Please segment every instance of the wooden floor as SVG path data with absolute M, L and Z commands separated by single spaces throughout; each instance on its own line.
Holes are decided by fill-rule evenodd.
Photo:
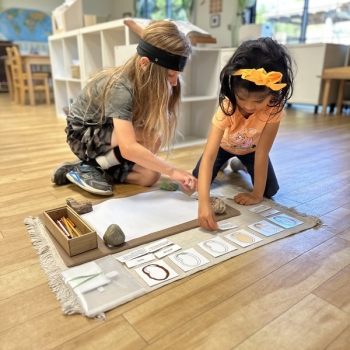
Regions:
M 184 279 L 175 282 L 108 312 L 106 321 L 96 321 L 79 315 L 65 316 L 49 285 L 23 223 L 24 218 L 64 204 L 66 197 L 85 198 L 95 202 L 101 199 L 82 191 L 73 185 L 57 187 L 50 182 L 52 170 L 62 161 L 74 159 L 65 141 L 64 120 L 56 118 L 54 106 L 18 106 L 9 101 L 7 93 L 1 93 L 0 98 L 0 282 L 0 349 L 131 349 L 220 349 L 258 350 L 285 349 L 350 349 L 350 115 L 324 117 L 313 114 L 313 108 L 288 109 L 271 154 L 281 188 L 275 201 L 311 215 L 319 215 L 325 224 L 322 228 L 309 230 L 263 246 Z M 202 150 L 201 146 L 175 151 L 171 162 L 190 171 L 194 166 Z M 250 187 L 244 174 L 234 174 L 226 170 L 219 179 Z M 143 190 L 135 186 L 115 186 L 115 196 L 129 195 Z

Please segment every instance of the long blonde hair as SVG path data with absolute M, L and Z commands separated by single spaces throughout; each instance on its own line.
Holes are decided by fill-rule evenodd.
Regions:
M 100 72 L 88 82 L 87 92 L 91 102 L 93 98 L 91 92 L 95 82 L 105 77 L 108 77 L 101 96 L 99 98 L 99 111 L 101 112 L 100 123 L 104 119 L 105 107 L 105 102 L 108 97 L 109 91 L 119 77 L 126 75 L 133 85 L 134 98 L 132 112 L 132 121 L 134 128 L 143 128 L 144 138 L 154 144 L 160 141 L 160 148 L 167 148 L 169 152 L 175 135 L 177 124 L 178 110 L 181 94 L 181 85 L 178 78 L 177 86 L 170 87 L 168 83 L 168 69 L 162 67 L 154 63 L 150 62 L 147 67 L 143 69 L 140 62 L 141 57 L 136 53 L 124 66 L 120 67 L 107 69 Z M 141 38 L 148 43 L 161 49 L 176 55 L 189 57 L 192 53 L 192 47 L 190 42 L 186 36 L 179 30 L 175 24 L 170 21 L 152 21 L 144 30 Z

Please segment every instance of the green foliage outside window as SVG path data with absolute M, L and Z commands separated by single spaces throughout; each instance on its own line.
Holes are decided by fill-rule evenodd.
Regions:
M 190 20 L 194 5 L 194 0 L 134 0 L 135 17 L 142 18 L 148 18 L 156 20 L 162 19 L 169 18 L 177 20 L 189 21 Z

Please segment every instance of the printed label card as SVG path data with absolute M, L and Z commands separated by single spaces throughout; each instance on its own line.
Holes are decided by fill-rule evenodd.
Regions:
M 165 238 L 160 240 L 145 247 L 146 250 L 151 253 L 156 251 L 160 249 L 173 244 L 174 243 Z
M 226 230 L 238 227 L 237 225 L 231 222 L 225 222 L 227 223 L 218 224 L 219 231 L 220 230 Z
M 225 254 L 237 249 L 237 248 L 233 246 L 219 237 L 214 237 L 214 238 L 198 243 L 199 246 L 214 257 L 217 257 Z
M 303 222 L 285 214 L 280 214 L 274 216 L 268 217 L 268 221 L 269 220 L 287 229 L 290 228 L 303 224 Z
M 171 279 L 176 277 L 179 275 L 175 271 L 162 260 L 159 260 L 152 263 L 146 265 L 142 267 L 136 268 L 135 270 L 140 276 L 150 287 L 155 285 Z
M 155 256 L 159 259 L 160 259 L 172 253 L 181 249 L 181 246 L 175 244 L 167 248 L 155 253 Z
M 210 192 L 209 196 L 212 197 L 216 197 L 218 198 L 225 197 L 222 193 L 210 191 Z M 194 192 L 190 197 L 196 199 L 198 199 L 198 192 Z
M 148 254 L 137 258 L 126 261 L 125 263 L 128 268 L 131 268 L 156 259 L 157 258 L 153 255 L 155 254 Z
M 259 213 L 266 210 L 271 209 L 271 207 L 261 204 L 263 205 L 261 205 L 254 207 L 248 209 L 248 210 L 253 212 L 255 213 Z
M 239 230 L 231 233 L 224 236 L 228 239 L 242 247 L 246 247 L 263 240 L 261 238 L 254 235 L 243 229 Z
M 125 262 L 129 260 L 137 258 L 144 255 L 148 254 L 148 251 L 144 248 L 140 248 L 138 249 L 121 256 L 115 258 L 121 262 Z
M 255 231 L 260 233 L 266 236 L 270 236 L 280 232 L 284 230 L 284 229 L 265 220 L 264 220 L 257 222 L 247 226 Z
M 199 253 L 193 248 L 171 255 L 169 258 L 184 271 L 189 271 L 198 267 L 206 264 L 210 261 L 207 259 Z
M 260 215 L 266 217 L 276 214 L 280 213 L 280 211 L 276 209 L 273 209 L 260 213 Z

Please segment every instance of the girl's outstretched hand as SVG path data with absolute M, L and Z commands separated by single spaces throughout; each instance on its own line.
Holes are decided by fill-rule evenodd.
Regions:
M 189 173 L 177 168 L 174 168 L 171 175 L 170 174 L 170 179 L 175 181 L 182 185 L 185 190 L 193 190 L 193 189 L 197 190 L 197 180 L 194 176 Z
M 251 193 L 239 193 L 233 198 L 236 203 L 243 205 L 251 205 L 260 203 L 262 201 L 262 197 L 259 197 Z
M 199 226 L 205 229 L 210 230 L 218 230 L 218 225 L 215 218 L 215 215 L 212 209 L 210 202 L 206 202 L 204 203 L 199 203 L 198 218 L 198 220 Z

